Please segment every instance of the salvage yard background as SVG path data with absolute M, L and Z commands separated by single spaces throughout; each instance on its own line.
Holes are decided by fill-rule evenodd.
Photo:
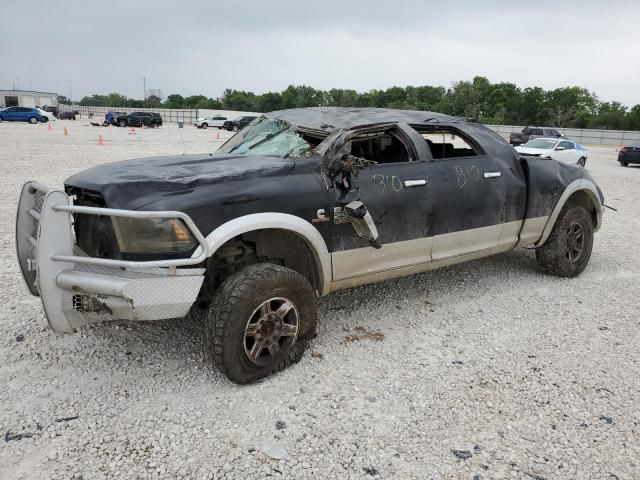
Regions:
M 337 292 L 319 302 L 319 335 L 300 364 L 253 386 L 240 387 L 230 384 L 204 361 L 198 324 L 191 320 L 96 325 L 73 335 L 55 334 L 45 327 L 40 300 L 27 295 L 15 259 L 14 218 L 19 190 L 25 180 L 36 179 L 58 186 L 72 173 L 100 163 L 144 156 L 212 151 L 230 134 L 173 125 L 157 129 L 93 128 L 84 120 L 56 123 L 50 132 L 46 125 L 0 124 L 1 303 L 0 344 L 0 479 L 60 478 L 379 478 L 640 479 L 640 374 L 640 236 L 640 167 L 619 167 L 614 146 L 591 146 L 587 166 L 617 212 L 607 211 L 589 266 L 581 276 L 570 281 L 538 273 L 533 250 L 520 249 L 498 256 L 403 279 Z M 96 145 L 101 134 L 105 145 Z
M 195 109 L 134 108 L 122 107 L 103 107 L 71 105 L 60 105 L 61 111 L 77 111 L 86 118 L 91 112 L 94 116 L 94 121 L 104 119 L 104 115 L 109 111 L 116 111 L 129 113 L 135 111 L 146 111 L 157 112 L 162 116 L 165 123 L 172 123 L 183 122 L 187 124 L 193 124 L 197 118 L 212 115 L 220 115 L 232 120 L 243 115 L 260 115 L 260 113 L 229 110 Z M 607 145 L 620 146 L 632 141 L 640 142 L 640 131 L 634 131 L 599 129 L 556 128 L 559 132 L 577 142 L 592 145 Z M 485 125 L 508 140 L 511 133 L 520 133 L 525 126 L 505 125 Z

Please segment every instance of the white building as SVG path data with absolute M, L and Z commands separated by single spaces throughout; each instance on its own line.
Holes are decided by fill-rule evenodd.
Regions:
M 58 94 L 54 93 L 20 90 L 0 90 L 0 108 L 13 106 L 36 107 L 34 106 L 42 107 L 47 106 L 54 107 L 58 107 Z

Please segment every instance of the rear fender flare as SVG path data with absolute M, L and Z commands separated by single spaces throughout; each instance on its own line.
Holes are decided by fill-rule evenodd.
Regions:
M 593 231 L 598 231 L 602 222 L 603 207 L 596 187 L 594 183 L 585 179 L 578 179 L 569 184 L 556 204 L 546 223 L 541 239 L 534 245 L 537 247 L 542 245 L 546 242 L 559 215 L 562 209 L 570 197 L 575 193 L 579 191 L 585 192 L 589 197 L 595 207 L 596 211 L 597 221 Z
M 225 223 L 213 230 L 206 238 L 211 256 L 224 244 L 228 241 L 239 235 L 250 232 L 267 229 L 278 229 L 290 231 L 300 236 L 308 245 L 313 252 L 320 282 L 318 295 L 323 296 L 330 292 L 332 278 L 331 257 L 324 239 L 315 227 L 310 223 L 293 215 L 274 212 L 265 212 L 239 217 Z M 195 257 L 199 255 L 202 247 L 198 248 L 191 257 Z

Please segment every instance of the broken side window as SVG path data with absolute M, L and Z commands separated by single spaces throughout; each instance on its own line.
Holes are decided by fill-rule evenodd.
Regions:
M 411 161 L 411 156 L 409 150 L 403 141 L 390 131 L 365 133 L 352 138 L 351 154 L 356 157 L 362 158 L 377 163 L 399 163 Z
M 463 157 L 482 155 L 483 153 L 475 143 L 467 139 L 456 130 L 440 128 L 434 131 L 427 129 L 415 128 L 424 139 L 430 149 L 434 160 Z

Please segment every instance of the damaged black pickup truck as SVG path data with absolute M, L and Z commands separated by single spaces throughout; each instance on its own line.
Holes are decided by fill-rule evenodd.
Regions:
M 104 164 L 68 178 L 62 191 L 34 181 L 24 184 L 17 214 L 17 251 L 22 274 L 31 293 L 41 297 L 48 324 L 58 332 L 71 332 L 90 322 L 120 319 L 140 321 L 183 317 L 193 310 L 204 311 L 204 337 L 210 360 L 234 382 L 249 383 L 298 361 L 316 330 L 316 299 L 335 290 L 412 274 L 496 254 L 520 246 L 533 246 L 542 272 L 571 278 L 582 272 L 590 258 L 594 235 L 602 223 L 603 195 L 585 168 L 548 159 L 522 157 L 493 131 L 471 120 L 427 112 L 317 107 L 274 112 L 261 116 L 212 154 L 152 158 Z

